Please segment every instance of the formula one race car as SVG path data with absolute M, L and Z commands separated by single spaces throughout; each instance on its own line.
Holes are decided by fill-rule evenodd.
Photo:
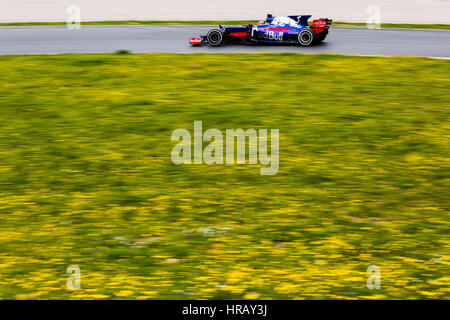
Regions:
M 193 45 L 198 45 L 203 43 L 207 43 L 212 46 L 217 46 L 228 43 L 295 43 L 306 46 L 322 42 L 327 36 L 332 20 L 325 18 L 314 20 L 310 26 L 307 22 L 312 15 L 284 16 L 273 16 L 269 13 L 265 21 L 260 21 L 256 26 L 251 24 L 243 26 L 224 27 L 219 25 L 219 28 L 212 29 L 205 35 L 195 38 L 190 38 L 189 43 Z

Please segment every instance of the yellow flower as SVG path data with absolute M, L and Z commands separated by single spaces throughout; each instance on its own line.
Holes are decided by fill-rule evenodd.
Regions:
M 122 290 L 114 294 L 117 296 L 122 297 L 126 297 L 134 294 L 134 291 L 128 290 Z
M 247 293 L 244 297 L 244 299 L 253 300 L 258 299 L 260 296 L 260 294 L 256 293 Z
M 96 299 L 105 299 L 109 297 L 108 295 L 100 294 L 94 294 L 90 295 L 91 298 Z

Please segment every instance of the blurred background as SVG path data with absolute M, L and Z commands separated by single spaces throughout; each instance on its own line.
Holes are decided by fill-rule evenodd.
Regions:
M 295 1 L 291 0 L 261 0 L 256 3 L 237 0 L 218 1 L 200 0 L 170 0 L 166 1 L 146 0 L 99 0 L 95 1 L 85 0 L 43 0 L 39 1 L 19 0 L 7 0 L 0 8 L 0 22 L 64 21 L 67 17 L 66 10 L 69 5 L 76 5 L 82 8 L 82 21 L 113 20 L 233 20 L 260 19 L 268 13 L 283 15 L 294 14 L 313 14 L 318 17 L 324 16 L 331 17 L 336 21 L 357 22 L 365 22 L 368 15 L 366 11 L 369 6 L 375 5 L 381 7 L 382 23 L 428 23 L 441 24 L 450 23 L 450 0 L 362 0 L 358 1 L 350 0 Z

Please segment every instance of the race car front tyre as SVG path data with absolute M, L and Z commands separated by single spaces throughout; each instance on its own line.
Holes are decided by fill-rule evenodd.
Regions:
M 207 39 L 208 43 L 212 46 L 218 46 L 222 44 L 224 39 L 224 37 L 223 32 L 219 29 L 213 29 L 209 31 L 207 35 Z
M 308 46 L 312 44 L 313 44 L 316 39 L 316 34 L 310 29 L 304 29 L 300 31 L 298 35 L 298 39 L 299 43 L 303 46 Z

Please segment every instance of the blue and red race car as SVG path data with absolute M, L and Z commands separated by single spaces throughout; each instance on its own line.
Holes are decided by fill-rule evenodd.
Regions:
M 296 43 L 305 46 L 316 44 L 322 42 L 327 36 L 332 20 L 325 18 L 314 20 L 311 25 L 307 24 L 312 15 L 284 16 L 273 16 L 269 13 L 265 21 L 260 21 L 257 25 L 247 24 L 249 25 L 226 27 L 221 26 L 211 30 L 205 35 L 195 38 L 190 38 L 189 43 L 193 45 L 198 45 L 203 43 L 207 43 L 212 46 L 218 46 L 229 43 Z

